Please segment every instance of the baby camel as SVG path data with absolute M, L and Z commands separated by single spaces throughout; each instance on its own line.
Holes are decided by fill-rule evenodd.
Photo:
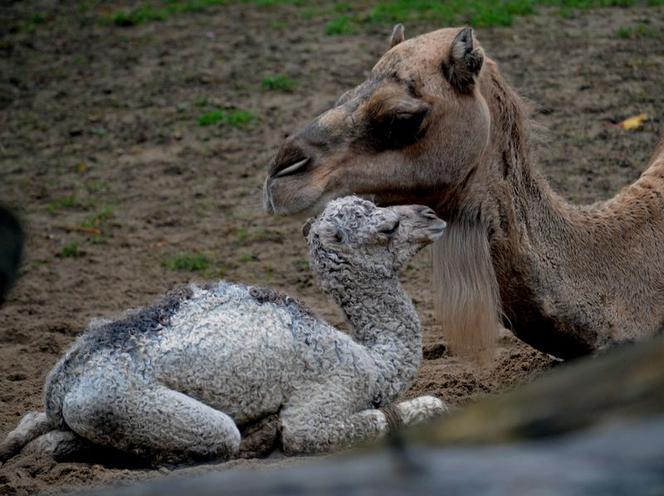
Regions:
M 413 424 L 446 411 L 441 400 L 428 396 L 392 404 L 412 383 L 421 360 L 421 336 L 419 320 L 411 301 L 399 285 L 398 272 L 417 251 L 441 236 L 446 225 L 429 208 L 421 206 L 378 207 L 355 196 L 332 201 L 318 218 L 304 227 L 311 263 L 321 288 L 340 305 L 352 327 L 352 338 L 322 321 L 295 300 L 268 290 L 222 282 L 202 287 L 194 285 L 171 293 L 157 305 L 128 314 L 121 320 L 92 324 L 50 373 L 45 386 L 45 413 L 30 412 L 0 446 L 0 460 L 6 460 L 32 440 L 32 448 L 49 452 L 57 459 L 65 459 L 78 445 L 103 446 L 158 463 L 188 461 L 262 454 L 279 442 L 286 454 L 325 452 L 346 447 L 358 441 L 378 437 L 399 424 Z

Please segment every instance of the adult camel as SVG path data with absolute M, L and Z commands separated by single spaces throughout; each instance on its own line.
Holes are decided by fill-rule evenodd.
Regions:
M 392 32 L 391 45 L 364 82 L 342 95 L 333 107 L 285 140 L 269 169 L 263 194 L 266 211 L 276 214 L 316 211 L 331 199 L 351 192 L 369 197 L 382 204 L 428 204 L 449 223 L 447 233 L 434 248 L 434 274 L 439 318 L 452 348 L 464 354 L 489 355 L 500 320 L 521 339 L 543 352 L 567 359 L 597 351 L 616 343 L 652 336 L 664 328 L 664 140 L 660 143 L 643 175 L 608 201 L 586 206 L 570 205 L 551 189 L 530 158 L 526 106 L 501 75 L 495 62 L 484 55 L 470 28 L 445 28 L 406 41 L 400 24 Z

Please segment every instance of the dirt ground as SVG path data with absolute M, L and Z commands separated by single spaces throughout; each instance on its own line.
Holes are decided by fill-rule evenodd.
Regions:
M 303 300 L 333 324 L 344 325 L 338 312 L 312 284 L 298 220 L 268 217 L 261 209 L 261 185 L 266 169 L 282 138 L 331 104 L 340 93 L 361 80 L 386 47 L 389 28 L 373 27 L 358 34 L 336 37 L 324 35 L 325 19 L 303 18 L 295 7 L 230 5 L 127 28 L 86 21 L 73 3 L 33 3 L 46 10 L 47 21 L 26 29 L 11 29 L 23 22 L 27 2 L 15 2 L 0 9 L 0 200 L 19 209 L 27 226 L 29 240 L 21 280 L 0 312 L 0 437 L 13 428 L 27 410 L 41 409 L 41 389 L 47 372 L 92 317 L 113 316 L 126 309 L 150 303 L 168 288 L 189 281 L 221 278 L 277 288 Z M 608 198 L 640 174 L 664 126 L 664 7 L 605 9 L 563 17 L 554 13 L 519 19 L 512 28 L 478 29 L 479 40 L 516 88 L 533 103 L 539 162 L 555 188 L 573 202 L 584 203 Z M 432 314 L 429 254 L 423 254 L 402 276 L 424 323 L 425 361 L 410 394 L 433 393 L 455 406 L 533 378 L 554 364 L 552 360 L 503 333 L 497 360 L 483 370 L 448 355 Z M 15 494 L 160 476 L 160 471 L 114 469 L 96 465 L 62 464 L 23 454 L 0 467 L 0 494 Z M 257 119 L 247 127 L 197 125 L 199 115 L 219 108 L 249 110 Z M 294 92 L 262 91 L 261 78 L 276 73 L 288 74 L 297 84 Z M 208 264 L 198 271 L 174 270 L 175 257 L 183 254 L 204 256 Z M 640 129 L 628 132 L 611 125 L 643 111 L 651 117 Z M 408 35 L 429 31 L 440 26 L 423 23 L 406 26 Z M 618 29 L 645 25 L 647 29 L 633 37 L 618 36 Z M 241 461 L 212 467 L 219 470 L 254 462 Z

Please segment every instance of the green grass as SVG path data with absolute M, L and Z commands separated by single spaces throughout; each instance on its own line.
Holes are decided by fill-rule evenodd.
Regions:
M 244 253 L 240 255 L 239 260 L 242 263 L 248 263 L 254 260 L 254 256 L 250 253 Z
M 283 234 L 276 230 L 271 229 L 259 228 L 254 227 L 250 228 L 239 227 L 234 230 L 234 236 L 235 242 L 239 245 L 248 245 L 254 243 L 274 242 L 279 243 L 283 242 Z
M 325 30 L 326 34 L 331 35 L 342 35 L 355 33 L 357 30 L 356 23 L 352 17 L 348 15 L 342 14 L 344 15 L 338 15 L 331 19 L 326 25 Z
M 468 0 L 449 0 L 445 1 L 425 0 L 385 0 L 374 3 L 365 19 L 370 22 L 383 24 L 400 22 L 419 21 L 436 22 L 442 26 L 449 25 L 469 24 L 475 27 L 504 26 L 510 26 L 516 17 L 535 14 L 540 6 L 557 7 L 561 14 L 569 13 L 575 10 L 585 10 L 598 7 L 627 7 L 639 4 L 656 5 L 664 5 L 664 0 Z
M 524 15 L 534 13 L 534 8 L 530 0 L 515 0 L 493 1 L 478 0 L 472 1 L 451 0 L 444 2 L 440 2 L 429 0 L 388 0 L 380 2 L 370 11 L 369 20 L 373 22 L 384 23 L 431 20 L 446 25 L 462 23 L 469 23 L 475 26 L 502 25 L 509 25 L 514 15 Z
M 209 102 L 208 102 L 207 98 L 203 97 L 198 97 L 194 102 L 194 106 L 199 107 L 197 108 L 202 108 L 207 106 Z
M 237 240 L 239 243 L 243 243 L 247 240 L 249 236 L 249 232 L 247 229 L 243 228 L 237 228 L 235 231 L 235 236 Z
M 123 27 L 135 26 L 146 22 L 159 21 L 164 21 L 173 14 L 202 11 L 208 7 L 227 4 L 229 0 L 165 0 L 156 5 L 146 4 L 129 9 L 125 9 L 114 12 L 109 15 L 102 17 L 102 21 Z
M 99 211 L 89 216 L 81 223 L 81 227 L 88 228 L 98 228 L 104 223 L 112 218 L 114 214 L 112 207 L 104 207 Z
M 255 122 L 256 118 L 251 112 L 240 110 L 229 111 L 222 109 L 218 109 L 200 115 L 197 120 L 198 125 L 204 127 L 218 124 L 222 124 L 237 128 L 246 128 Z
M 300 259 L 300 260 L 296 260 L 293 265 L 297 271 L 304 272 L 308 273 L 310 269 L 310 265 L 307 259 Z
M 49 212 L 53 214 L 60 210 L 65 209 L 78 208 L 80 204 L 75 194 L 71 194 L 61 198 L 56 199 L 48 203 L 47 208 Z
M 516 17 L 530 15 L 536 13 L 539 6 L 557 7 L 562 12 L 568 12 L 574 9 L 583 10 L 599 7 L 627 7 L 642 3 L 652 5 L 664 3 L 664 0 L 649 0 L 645 2 L 637 0 L 496 0 L 449 0 L 444 2 L 431 0 L 386 0 L 377 3 L 371 10 L 369 16 L 370 21 L 380 23 L 414 21 L 435 21 L 445 25 L 461 24 L 467 23 L 476 27 L 495 26 L 510 26 Z
M 640 23 L 634 26 L 624 27 L 617 30 L 616 35 L 620 38 L 629 39 L 652 38 L 659 38 L 664 36 L 664 33 L 656 29 L 651 27 L 644 23 Z
M 270 26 L 272 29 L 280 31 L 288 28 L 288 22 L 282 19 L 271 19 L 270 22 Z
M 42 24 L 46 22 L 46 17 L 43 15 L 39 13 L 33 13 L 30 19 L 30 22 L 36 25 Z
M 285 75 L 277 74 L 264 77 L 261 81 L 261 88 L 264 90 L 275 91 L 290 92 L 294 91 L 296 85 L 295 81 Z
M 295 5 L 302 19 L 317 18 L 329 18 L 324 31 L 329 35 L 345 35 L 357 32 L 364 23 L 386 23 L 424 21 L 444 25 L 470 24 L 477 27 L 511 25 L 515 18 L 536 13 L 539 6 L 557 7 L 561 15 L 569 15 L 575 10 L 585 10 L 598 7 L 627 7 L 637 5 L 664 5 L 664 0 L 455 0 L 370 0 L 363 2 L 325 2 L 312 4 L 303 0 L 148 0 L 140 3 L 134 7 L 116 11 L 102 17 L 104 23 L 127 27 L 155 21 L 163 21 L 176 14 L 202 11 L 210 7 L 238 3 L 243 3 L 267 9 L 279 5 Z M 278 19 L 270 22 L 274 29 L 284 29 L 288 25 Z M 41 18 L 32 19 L 31 26 L 40 23 Z
M 148 6 L 144 6 L 133 9 L 118 11 L 102 18 L 104 21 L 109 22 L 117 26 L 125 27 L 138 25 L 150 21 L 162 21 L 168 18 L 169 14 L 166 9 L 161 9 Z
M 452 25 L 469 24 L 476 27 L 503 26 L 510 26 L 516 17 L 537 14 L 537 8 L 542 6 L 558 8 L 561 14 L 568 14 L 576 10 L 584 10 L 600 7 L 626 7 L 642 4 L 653 6 L 664 4 L 664 0 L 462 0 L 384 0 L 369 3 L 368 9 L 350 12 L 351 7 L 344 7 L 345 15 L 333 19 L 328 25 L 328 34 L 344 34 L 344 28 L 353 33 L 354 27 L 364 22 L 384 24 L 413 21 L 435 22 L 441 25 Z
M 17 27 L 19 31 L 31 34 L 35 32 L 39 26 L 47 22 L 47 17 L 40 13 L 34 13 L 21 24 Z
M 162 265 L 172 270 L 193 272 L 206 270 L 210 267 L 211 263 L 210 259 L 204 255 L 199 253 L 190 254 L 185 253 L 179 254 L 166 258 L 162 263 Z
M 268 7 L 280 5 L 291 5 L 302 6 L 307 4 L 307 0 L 243 0 L 243 3 L 247 3 L 254 4 L 258 6 Z
M 72 241 L 65 244 L 60 252 L 60 256 L 64 258 L 77 258 L 83 256 L 83 252 L 80 249 L 77 243 Z
M 163 21 L 175 14 L 200 12 L 210 7 L 229 4 L 232 0 L 162 0 L 160 1 L 141 4 L 136 7 L 116 11 L 108 15 L 102 16 L 101 20 L 105 23 L 123 27 L 127 27 L 139 25 L 148 22 L 159 21 Z M 303 5 L 307 2 L 303 0 L 242 0 L 242 3 L 248 3 L 263 7 L 268 7 L 285 4 L 296 5 Z

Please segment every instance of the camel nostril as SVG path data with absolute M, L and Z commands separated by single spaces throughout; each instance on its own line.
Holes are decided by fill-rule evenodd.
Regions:
M 419 206 L 417 209 L 418 214 L 423 218 L 427 220 L 439 220 L 439 218 L 436 214 L 435 211 L 428 207 L 424 206 Z
M 277 155 L 271 168 L 271 175 L 274 177 L 281 177 L 297 173 L 303 170 L 311 161 L 311 157 L 305 153 L 303 149 L 291 139 L 286 141 Z

